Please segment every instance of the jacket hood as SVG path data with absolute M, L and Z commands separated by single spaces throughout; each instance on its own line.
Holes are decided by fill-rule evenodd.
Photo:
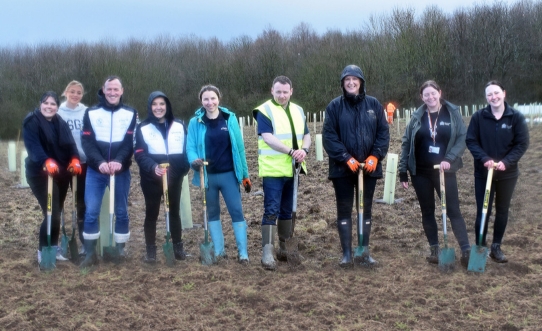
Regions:
M 344 78 L 347 76 L 353 76 L 358 78 L 361 80 L 360 93 L 361 94 L 365 94 L 365 79 L 362 71 L 361 68 L 355 65 L 348 65 L 343 69 L 340 80 L 341 86 L 342 87 L 344 92 L 343 84 Z
M 166 115 L 165 113 L 166 122 L 169 123 L 174 119 L 172 108 L 170 102 L 168 98 L 163 92 L 159 91 L 153 91 L 149 96 L 147 104 L 147 109 L 148 115 L 147 119 L 154 123 L 158 122 L 158 120 L 154 114 L 153 114 L 151 105 L 152 105 L 153 100 L 157 98 L 158 97 L 163 97 L 166 103 Z
M 98 94 L 99 102 L 102 106 L 103 105 L 107 108 L 113 110 L 117 110 L 121 108 L 123 104 L 123 96 L 121 96 L 118 104 L 116 105 L 111 105 L 107 100 L 105 96 L 102 88 L 100 88 L 100 89 L 97 94 Z

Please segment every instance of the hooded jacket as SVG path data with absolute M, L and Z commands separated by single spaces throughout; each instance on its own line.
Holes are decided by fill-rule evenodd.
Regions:
M 79 158 L 78 151 L 68 124 L 57 115 L 53 116 L 50 122 L 45 119 L 38 108 L 27 115 L 23 121 L 23 139 L 29 156 L 25 159 L 26 171 L 27 177 L 42 176 L 46 176 L 46 172 L 43 169 L 45 162 L 48 158 L 54 159 L 57 163 L 59 167 L 59 175 L 66 176 L 72 175 L 66 170 L 72 158 Z
M 131 158 L 133 154 L 134 131 L 137 119 L 137 110 L 123 104 L 122 97 L 117 105 L 112 105 L 108 103 L 101 88 L 98 93 L 99 103 L 100 104 L 87 108 L 83 120 L 82 146 L 87 158 L 87 165 L 99 173 L 99 164 L 113 161 L 121 163 L 122 167 L 121 171 L 127 170 L 131 164 Z
M 234 113 L 223 107 L 218 107 L 226 121 L 232 147 L 232 155 L 235 175 L 239 184 L 241 184 L 242 180 L 249 177 L 244 144 L 237 119 Z M 199 159 L 206 160 L 205 138 L 207 126 L 203 120 L 203 116 L 205 116 L 205 109 L 202 107 L 195 112 L 195 116 L 189 121 L 187 144 L 187 150 L 188 162 L 191 164 L 194 160 Z M 193 184 L 200 187 L 200 177 L 199 172 L 194 171 Z M 209 178 L 205 172 L 205 187 L 208 188 L 207 178 Z
M 361 80 L 360 93 L 356 95 L 349 94 L 343 89 L 343 95 L 332 100 L 326 108 L 326 114 L 323 129 L 323 146 L 329 157 L 329 179 L 349 176 L 353 174 L 346 162 L 352 157 L 361 162 L 371 155 L 375 156 L 379 160 L 376 170 L 368 175 L 372 177 L 383 178 L 381 162 L 386 155 L 389 147 L 389 129 L 386 114 L 382 106 L 376 98 L 366 95 L 365 88 L 365 80 L 361 69 L 354 65 L 349 65 L 343 71 L 341 78 L 341 86 L 343 86 L 343 81 L 346 76 L 355 76 Z
M 463 122 L 462 117 L 457 106 L 445 100 L 441 100 L 446 106 L 450 114 L 451 128 L 450 140 L 446 148 L 444 160 L 450 163 L 450 169 L 446 172 L 455 172 L 463 167 L 462 156 L 466 148 L 465 142 L 465 138 L 467 130 Z M 407 169 L 411 175 L 416 175 L 415 137 L 422 124 L 421 119 L 423 115 L 427 110 L 427 106 L 424 104 L 413 113 L 410 121 L 405 130 L 405 133 L 402 139 L 401 156 L 398 169 L 401 182 L 408 182 Z
M 155 167 L 162 163 L 169 163 L 168 176 L 168 181 L 174 181 L 182 179 L 187 173 L 189 169 L 186 153 L 186 139 L 187 135 L 186 128 L 183 122 L 174 118 L 172 108 L 169 100 L 163 92 L 155 91 L 150 94 L 147 105 L 147 118 L 137 126 L 136 133 L 136 142 L 134 156 L 139 167 L 142 180 L 145 179 L 152 181 L 160 181 L 162 178 L 155 174 Z M 152 101 L 159 97 L 164 98 L 166 104 L 165 125 L 165 140 L 162 134 L 158 120 L 152 111 Z
M 477 111 L 472 117 L 467 131 L 466 144 L 474 159 L 474 177 L 486 178 L 488 170 L 484 167 L 484 163 L 492 159 L 497 162 L 502 161 L 506 167 L 506 171 L 495 171 L 493 174 L 493 180 L 507 179 L 519 176 L 518 162 L 526 151 L 529 145 L 529 134 L 527 125 L 523 114 L 509 106 L 506 102 L 505 109 L 501 118 L 498 121 L 493 114 L 489 105 L 484 108 Z

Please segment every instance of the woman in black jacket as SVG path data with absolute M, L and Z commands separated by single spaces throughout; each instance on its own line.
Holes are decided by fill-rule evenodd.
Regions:
M 57 115 L 59 104 L 59 99 L 55 92 L 49 91 L 41 95 L 39 107 L 25 117 L 23 124 L 23 137 L 28 156 L 25 161 L 27 181 L 41 208 L 44 218 L 40 227 L 38 253 L 38 263 L 41 263 L 41 253 L 42 247 L 47 246 L 47 195 L 48 175 L 53 176 L 53 187 L 51 225 L 51 245 L 57 248 L 57 260 L 67 260 L 59 253 L 58 240 L 60 229 L 60 215 L 71 179 L 72 175 L 77 175 L 81 173 L 81 167 L 77 148 L 68 124 Z
M 426 258 L 429 263 L 438 264 L 439 250 L 438 228 L 435 216 L 435 203 L 434 190 L 440 196 L 440 185 L 439 170 L 434 170 L 434 165 L 439 165 L 445 172 L 445 184 L 447 213 L 450 219 L 452 228 L 460 246 L 462 253 L 460 261 L 463 266 L 467 267 L 470 254 L 470 247 L 465 222 L 460 212 L 456 173 L 463 165 L 461 157 L 466 148 L 465 139 L 467 129 L 457 106 L 441 98 L 442 91 L 436 82 L 431 80 L 423 83 L 420 89 L 420 96 L 424 104 L 414 112 L 403 137 L 399 170 L 400 181 L 404 189 L 409 188 L 407 170 L 410 172 L 412 183 L 416 193 L 422 214 L 422 225 L 430 246 L 430 256 Z
M 137 126 L 136 133 L 136 143 L 134 157 L 139 166 L 141 180 L 140 184 L 145 198 L 146 210 L 144 229 L 146 248 L 145 262 L 152 263 L 156 262 L 156 224 L 160 209 L 163 192 L 162 175 L 167 172 L 170 215 L 170 229 L 173 245 L 174 255 L 177 260 L 184 260 L 186 256 L 183 246 L 182 237 L 182 228 L 180 216 L 180 201 L 183 177 L 188 173 L 189 167 L 186 155 L 186 129 L 183 122 L 174 118 L 172 108 L 169 100 L 165 94 L 159 91 L 155 91 L 150 94 L 147 105 L 148 117 Z M 159 166 L 163 163 L 169 163 L 167 170 Z
M 332 100 L 326 108 L 326 113 L 323 131 L 323 145 L 329 157 L 329 174 L 328 178 L 332 180 L 335 192 L 337 208 L 337 225 L 343 254 L 340 266 L 349 266 L 352 262 L 352 221 L 351 216 L 354 199 L 354 192 L 357 188 L 358 171 L 363 171 L 364 185 L 363 241 L 364 253 L 361 263 L 367 265 L 372 265 L 377 262 L 369 255 L 369 239 L 372 221 L 372 202 L 377 179 L 383 177 L 381 162 L 387 154 L 389 143 L 389 130 L 386 115 L 382 106 L 377 99 L 365 94 L 365 80 L 361 69 L 355 65 L 348 65 L 343 70 L 340 81 L 343 95 Z M 360 170 L 360 163 L 365 163 L 365 167 Z
M 496 211 L 490 257 L 498 263 L 504 263 L 508 261 L 506 257 L 501 250 L 501 245 L 508 219 L 508 212 L 514 190 L 519 174 L 518 162 L 527 150 L 529 143 L 529 134 L 524 116 L 518 111 L 512 108 L 505 102 L 506 92 L 500 83 L 496 81 L 491 81 L 486 84 L 485 91 L 488 106 L 476 112 L 471 119 L 467 133 L 466 144 L 474 159 L 475 192 L 477 207 L 477 214 L 475 226 L 477 245 L 486 245 L 486 237 L 489 217 L 491 213 L 491 207 L 495 196 L 495 207 Z M 482 243 L 478 242 L 488 169 L 494 167 L 495 171 L 493 176 Z

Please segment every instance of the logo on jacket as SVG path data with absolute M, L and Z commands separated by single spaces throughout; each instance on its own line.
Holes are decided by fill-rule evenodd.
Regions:
M 508 125 L 504 123 L 503 123 L 501 128 L 504 129 L 508 129 L 508 130 L 512 129 L 512 125 Z
M 222 126 L 221 131 L 228 131 L 228 128 L 227 127 L 223 127 Z
M 441 126 L 448 126 L 452 124 L 450 122 L 446 122 L 442 121 L 438 124 Z

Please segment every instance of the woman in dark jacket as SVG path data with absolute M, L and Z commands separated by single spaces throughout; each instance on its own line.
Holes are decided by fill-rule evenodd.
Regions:
M 326 108 L 326 113 L 323 131 L 323 145 L 329 157 L 329 179 L 332 180 L 335 192 L 337 208 L 337 225 L 343 254 L 340 266 L 349 266 L 352 262 L 352 221 L 351 216 L 354 199 L 354 192 L 357 188 L 358 169 L 363 172 L 364 184 L 363 242 L 361 246 L 365 248 L 361 263 L 371 266 L 377 262 L 369 255 L 369 239 L 372 221 L 372 202 L 377 179 L 382 177 L 382 167 L 380 162 L 386 156 L 389 145 L 389 131 L 386 114 L 378 100 L 365 94 L 365 80 L 361 69 L 354 65 L 349 65 L 344 68 L 341 77 L 341 87 L 344 94 L 332 100 Z M 363 169 L 359 169 L 362 162 L 366 164 Z
M 180 216 L 180 201 L 183 177 L 187 174 L 189 167 L 186 154 L 186 129 L 183 122 L 174 118 L 170 102 L 166 95 L 158 90 L 150 94 L 147 107 L 148 117 L 137 126 L 136 133 L 135 159 L 139 166 L 141 180 L 140 184 L 145 198 L 146 210 L 144 229 L 146 248 L 145 262 L 152 263 L 156 262 L 156 224 L 160 209 L 163 192 L 162 175 L 167 172 L 170 215 L 170 229 L 173 245 L 174 255 L 177 260 L 183 260 L 187 257 L 183 249 L 182 234 L 182 228 Z M 169 163 L 167 170 L 159 166 L 163 163 Z
M 442 91 L 436 82 L 431 80 L 423 83 L 420 89 L 420 96 L 424 104 L 413 113 L 402 140 L 401 158 L 399 165 L 400 182 L 405 189 L 409 188 L 407 170 L 410 172 L 411 178 L 422 212 L 422 224 L 430 246 L 430 256 L 426 258 L 428 262 L 438 264 L 439 249 L 438 228 L 435 216 L 435 205 L 434 190 L 440 196 L 440 187 L 439 170 L 434 170 L 434 165 L 439 165 L 445 172 L 446 205 L 452 228 L 462 251 L 461 264 L 467 267 L 470 253 L 470 247 L 465 222 L 460 211 L 456 173 L 463 165 L 461 157 L 466 148 L 465 144 L 466 128 L 463 122 L 458 107 L 441 98 Z
M 466 144 L 474 159 L 475 192 L 477 207 L 477 214 L 475 226 L 477 245 L 486 245 L 486 237 L 489 217 L 491 213 L 491 207 L 495 196 L 495 207 L 496 211 L 490 257 L 498 263 L 504 263 L 508 261 L 506 257 L 501 250 L 501 245 L 508 219 L 508 212 L 514 190 L 519 174 L 518 162 L 527 150 L 529 143 L 529 133 L 524 116 L 518 111 L 512 108 L 505 102 L 506 92 L 500 83 L 496 81 L 491 81 L 486 84 L 485 90 L 488 106 L 476 112 L 471 119 L 467 133 Z M 483 242 L 478 242 L 488 169 L 494 167 L 495 171 L 493 176 L 484 231 Z
M 72 175 L 77 175 L 81 173 L 78 151 L 68 124 L 57 115 L 59 104 L 58 96 L 54 92 L 48 91 L 41 96 L 39 108 L 28 114 L 23 121 L 23 137 L 28 156 L 25 161 L 27 181 L 41 208 L 44 218 L 40 227 L 38 253 L 38 263 L 41 263 L 41 253 L 42 247 L 47 246 L 47 195 L 48 175 L 53 176 L 53 194 L 51 204 L 52 211 L 51 220 L 51 245 L 57 248 L 57 260 L 67 260 L 59 253 L 58 240 L 60 229 L 60 213 L 63 207 Z

